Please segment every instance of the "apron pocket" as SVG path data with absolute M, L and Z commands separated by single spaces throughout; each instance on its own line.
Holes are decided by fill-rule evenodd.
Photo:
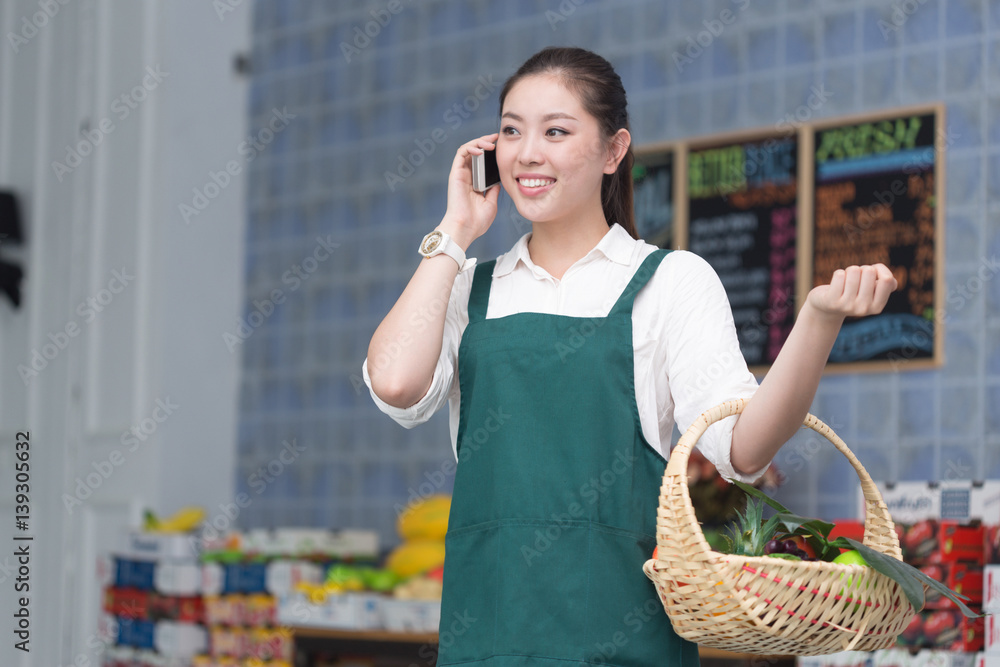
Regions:
M 500 607 L 508 612 L 497 620 L 497 641 L 505 653 L 577 661 L 583 661 L 589 608 L 596 602 L 590 599 L 589 563 L 590 559 L 590 522 L 572 521 L 558 522 L 526 519 L 504 521 L 500 528 L 498 590 Z
M 590 610 L 590 639 L 587 660 L 599 664 L 641 667 L 658 664 L 698 666 L 697 646 L 678 637 L 672 627 L 653 584 L 641 570 L 643 563 L 650 558 L 656 543 L 651 537 L 595 523 L 592 529 L 591 569 L 592 595 L 596 592 L 598 601 Z
M 642 571 L 642 565 L 651 555 L 656 542 L 651 537 L 592 522 L 507 521 L 500 527 L 498 590 L 501 608 L 511 611 L 497 619 L 497 642 L 502 652 L 621 667 L 647 667 L 654 664 L 698 665 L 697 647 L 675 635 L 653 585 Z
M 478 660 L 493 653 L 495 641 L 496 611 L 497 607 L 498 537 L 499 527 L 495 521 L 447 532 L 446 550 L 438 644 L 439 648 L 438 665 Z

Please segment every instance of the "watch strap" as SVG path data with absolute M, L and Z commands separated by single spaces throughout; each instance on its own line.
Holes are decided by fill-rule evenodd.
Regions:
M 421 255 L 428 258 L 441 254 L 445 254 L 452 258 L 458 265 L 460 272 L 464 272 L 476 265 L 476 258 L 468 259 L 465 253 L 453 240 L 448 234 L 439 230 L 435 230 L 426 236 L 422 242 L 419 250 Z M 428 240 L 432 235 L 436 235 L 440 237 L 433 250 L 427 252 L 423 249 Z

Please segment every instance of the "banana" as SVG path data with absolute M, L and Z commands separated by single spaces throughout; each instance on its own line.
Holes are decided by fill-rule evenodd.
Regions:
M 194 531 L 203 521 L 207 514 L 204 508 L 197 506 L 189 506 L 182 508 L 166 519 L 158 519 L 153 512 L 147 510 L 144 515 L 144 529 L 149 532 L 164 533 L 182 533 Z

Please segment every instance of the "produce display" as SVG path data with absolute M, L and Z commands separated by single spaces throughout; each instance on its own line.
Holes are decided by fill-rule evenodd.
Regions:
M 984 577 L 984 567 L 991 553 L 990 538 L 996 533 L 979 522 L 963 524 L 953 521 L 926 520 L 899 526 L 900 540 L 905 560 L 920 569 L 922 573 L 965 597 L 967 605 L 977 612 L 982 612 L 986 584 Z M 906 647 L 944 649 L 955 651 L 970 652 L 983 650 L 986 642 L 987 617 L 971 617 L 958 607 L 953 599 L 928 588 L 924 609 L 917 613 L 899 638 L 899 644 Z
M 203 509 L 190 506 L 162 519 L 147 511 L 142 532 L 135 532 L 102 563 L 104 587 L 102 632 L 108 643 L 102 667 L 291 667 L 294 661 L 291 624 L 347 629 L 386 629 L 404 632 L 435 632 L 438 626 L 450 497 L 433 496 L 413 505 L 397 519 L 401 543 L 381 558 L 371 534 L 364 531 L 329 532 L 304 529 L 231 533 L 214 540 L 200 540 L 210 548 L 196 557 L 191 554 L 192 539 L 206 515 Z M 900 563 L 861 544 L 865 524 L 854 520 L 822 521 L 796 516 L 757 488 L 736 482 L 746 507 L 729 512 L 733 520 L 713 533 L 716 551 L 744 556 L 830 562 L 845 566 L 841 586 L 830 593 L 855 608 L 867 603 L 853 579 L 861 568 L 873 568 L 900 583 L 917 612 L 897 641 L 901 649 L 799 660 L 799 667 L 851 667 L 855 659 L 859 667 L 1000 667 L 1000 625 L 980 610 L 1000 611 L 1000 567 L 987 565 L 1000 560 L 998 527 L 932 520 L 896 526 L 905 563 Z M 947 652 L 967 652 L 969 664 L 939 657 Z M 973 665 L 970 653 L 985 649 L 987 659 Z
M 292 594 L 281 598 L 278 612 L 279 622 L 328 628 L 363 630 L 385 629 L 403 632 L 433 632 L 437 630 L 440 618 L 440 606 L 448 515 L 450 511 L 450 496 L 434 495 L 410 506 L 398 519 L 397 529 L 402 541 L 397 547 L 388 553 L 382 564 L 341 560 L 329 563 L 321 580 L 298 582 L 293 588 Z
M 147 511 L 143 530 L 129 533 L 118 548 L 98 563 L 98 574 L 103 583 L 103 617 L 99 625 L 107 646 L 101 657 L 103 667 L 190 667 L 196 655 L 206 651 L 208 644 L 204 602 L 201 593 L 201 570 L 197 555 L 190 549 L 189 534 L 204 520 L 204 509 L 186 506 L 169 517 L 159 519 Z
M 291 667 L 294 659 L 292 631 L 278 619 L 279 599 L 293 594 L 295 587 L 305 583 L 320 585 L 327 574 L 327 564 L 336 561 L 375 561 L 378 554 L 377 535 L 371 531 L 300 529 L 236 532 L 220 536 L 202 528 L 207 513 L 199 507 L 186 507 L 164 519 L 146 511 L 142 530 L 129 532 L 120 548 L 101 560 L 98 569 L 104 583 L 104 616 L 100 624 L 102 638 L 108 646 L 102 656 L 102 667 Z M 395 586 L 399 577 L 390 572 L 366 578 L 367 583 L 385 590 Z M 359 585 L 341 571 L 333 570 L 333 578 L 341 577 L 341 590 Z
M 871 652 L 848 651 L 821 656 L 799 657 L 796 662 L 798 667 L 997 667 L 996 663 L 984 660 L 983 654 L 964 653 L 951 651 L 926 649 L 915 651 L 904 648 L 890 648 Z

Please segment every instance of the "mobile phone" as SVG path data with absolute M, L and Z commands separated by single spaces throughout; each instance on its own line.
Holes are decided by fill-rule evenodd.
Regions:
M 483 192 L 500 182 L 499 171 L 496 158 L 495 148 L 491 150 L 484 150 L 483 154 L 472 155 L 472 171 L 473 189 L 478 192 Z

